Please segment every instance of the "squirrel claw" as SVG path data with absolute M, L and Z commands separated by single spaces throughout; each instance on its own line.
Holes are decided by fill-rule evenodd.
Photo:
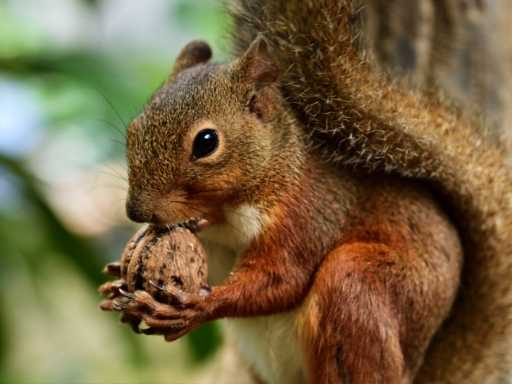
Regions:
M 165 290 L 163 286 L 156 283 L 152 280 L 149 280 L 149 284 L 155 288 L 161 291 Z
M 135 299 L 135 295 L 129 292 L 128 292 L 121 288 L 119 288 L 118 291 L 123 297 L 130 299 Z

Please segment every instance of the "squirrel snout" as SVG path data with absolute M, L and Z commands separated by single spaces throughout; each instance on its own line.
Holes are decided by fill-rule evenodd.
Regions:
M 126 203 L 126 213 L 129 219 L 135 222 L 142 223 L 148 223 L 154 221 L 154 214 L 151 210 L 144 207 L 141 203 L 134 199 L 129 197 Z

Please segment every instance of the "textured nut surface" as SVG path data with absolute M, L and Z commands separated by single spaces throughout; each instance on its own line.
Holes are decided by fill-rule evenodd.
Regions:
M 189 293 L 198 293 L 203 288 L 207 287 L 207 258 L 206 253 L 199 240 L 189 229 L 183 227 L 161 228 L 149 226 L 138 231 L 128 243 L 122 255 L 121 262 L 121 278 L 125 280 L 129 291 L 144 290 L 156 298 L 165 299 L 165 287 L 177 289 Z

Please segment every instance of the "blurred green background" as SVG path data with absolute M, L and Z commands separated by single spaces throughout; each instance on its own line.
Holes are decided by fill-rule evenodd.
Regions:
M 99 298 L 95 287 L 105 279 L 100 272 L 104 263 L 116 259 L 135 227 L 125 219 L 126 167 L 124 157 L 124 134 L 127 123 L 140 112 L 149 95 L 164 81 L 181 46 L 193 38 L 202 37 L 213 45 L 216 61 L 226 58 L 228 19 L 219 1 L 210 0 L 156 0 L 134 1 L 109 0 L 0 0 L 0 383 L 200 383 L 218 359 L 221 336 L 216 325 L 210 325 L 175 343 L 165 343 L 161 338 L 137 336 L 118 322 L 117 316 L 97 309 Z

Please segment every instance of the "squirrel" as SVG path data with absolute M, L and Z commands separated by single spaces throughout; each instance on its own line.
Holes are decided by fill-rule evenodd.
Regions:
M 411 90 L 378 71 L 357 49 L 354 25 L 358 9 L 350 0 L 237 0 L 233 7 L 235 58 L 227 64 L 210 63 L 212 51 L 206 42 L 193 41 L 183 48 L 167 81 L 152 97 L 142 113 L 129 125 L 127 137 L 128 181 L 127 215 L 134 221 L 165 225 L 197 218 L 209 224 L 200 233 L 213 264 L 218 255 L 226 258 L 225 279 L 203 296 L 175 292 L 175 301 L 164 305 L 144 291 L 131 295 L 130 305 L 107 307 L 144 321 L 149 327 L 145 333 L 163 335 L 167 341 L 175 340 L 207 321 L 228 318 L 242 355 L 254 372 L 255 380 L 265 383 L 502 383 L 511 371 L 512 299 L 509 280 L 512 270 L 512 175 L 501 149 L 478 132 L 478 123 L 433 95 Z

